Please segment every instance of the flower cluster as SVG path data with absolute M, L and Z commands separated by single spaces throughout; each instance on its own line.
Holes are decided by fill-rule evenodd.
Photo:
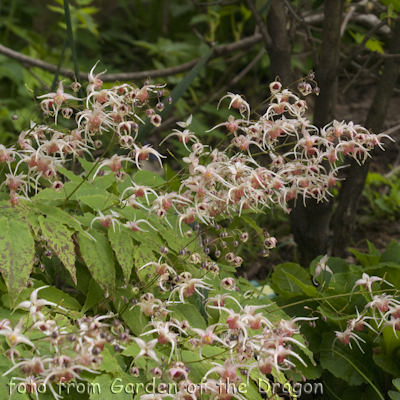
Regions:
M 328 200 L 330 188 L 337 184 L 338 160 L 347 154 L 362 163 L 386 135 L 376 135 L 355 124 L 335 121 L 319 130 L 305 116 L 306 102 L 278 82 L 272 82 L 270 102 L 264 114 L 253 120 L 250 106 L 241 95 L 229 93 L 221 99 L 219 106 L 228 99 L 233 115 L 210 130 L 225 128 L 231 140 L 226 148 L 213 149 L 202 142 L 190 128 L 192 115 L 160 143 L 176 135 L 188 154 L 182 160 L 186 170 L 176 191 L 163 191 L 153 185 L 143 184 L 130 175 L 134 166 L 139 171 L 151 156 L 162 166 L 163 156 L 149 144 L 142 145 L 137 139 L 140 125 L 146 120 L 156 127 L 161 124 L 162 98 L 168 95 L 163 86 L 146 81 L 140 88 L 123 83 L 104 90 L 100 74 L 95 75 L 93 66 L 84 100 L 64 92 L 63 81 L 59 84 L 57 92 L 39 96 L 45 117 L 54 117 L 55 125 L 51 127 L 31 122 L 30 128 L 20 134 L 17 147 L 0 147 L 0 162 L 9 166 L 2 186 L 9 194 L 12 207 L 30 202 L 30 192 L 65 192 L 62 209 L 79 188 L 80 182 L 69 193 L 63 185 L 84 181 L 89 192 L 105 174 L 115 183 L 106 196 L 95 194 L 91 205 L 94 215 L 86 211 L 87 193 L 75 198 L 71 213 L 62 214 L 79 234 L 93 230 L 114 245 L 129 248 L 122 256 L 113 248 L 121 265 L 134 253 L 135 273 L 124 270 L 123 282 L 115 293 L 104 293 L 105 303 L 115 314 L 82 316 L 74 322 L 68 319 L 67 309 L 51 301 L 37 298 L 41 287 L 33 291 L 30 297 L 15 308 L 27 311 L 13 329 L 8 319 L 0 322 L 0 334 L 6 337 L 9 347 L 7 353 L 13 365 L 5 375 L 19 368 L 25 383 L 34 382 L 49 388 L 55 398 L 61 397 L 54 389 L 54 384 L 84 379 L 82 371 L 94 373 L 101 371 L 102 355 L 107 344 L 131 359 L 130 372 L 133 378 L 150 377 L 179 384 L 176 399 L 198 399 L 200 389 L 189 392 L 194 380 L 190 362 L 201 363 L 206 369 L 202 382 L 211 399 L 245 399 L 239 392 L 223 392 L 215 378 L 235 384 L 247 377 L 247 385 L 258 375 L 269 375 L 281 380 L 284 372 L 306 363 L 298 353 L 305 350 L 305 342 L 296 323 L 302 321 L 314 322 L 315 316 L 282 319 L 266 309 L 268 305 L 253 300 L 254 291 L 242 294 L 242 284 L 229 272 L 241 266 L 244 260 L 225 242 L 231 236 L 234 248 L 250 239 L 249 232 L 230 233 L 219 225 L 219 221 L 249 211 L 256 212 L 275 205 L 290 213 L 289 200 L 314 198 L 318 201 Z M 390 296 L 373 296 L 366 309 L 373 309 L 373 316 L 358 315 L 344 332 L 337 332 L 337 340 L 350 346 L 350 340 L 363 340 L 353 332 L 369 326 L 367 319 L 377 320 L 376 311 L 383 318 L 377 327 L 393 326 L 394 333 L 400 326 L 399 302 Z M 97 137 L 105 133 L 113 135 L 107 151 L 94 162 L 93 169 L 81 178 L 65 168 L 71 160 L 83 162 L 103 145 Z M 46 248 L 42 255 L 52 258 L 51 246 L 59 257 L 58 246 L 46 238 L 44 219 L 39 217 L 31 224 L 36 236 L 36 249 Z M 76 254 L 81 261 L 87 262 L 77 239 L 65 228 L 63 232 L 67 250 L 76 246 Z M 176 231 L 180 233 L 173 251 L 149 237 L 163 232 L 165 240 Z M 276 246 L 277 240 L 265 231 L 261 241 L 265 255 Z M 219 232 L 217 238 L 201 237 L 200 223 Z M 128 316 L 140 333 L 134 335 L 116 317 L 123 319 Z M 223 363 L 210 362 L 205 354 L 210 349 L 223 357 Z M 74 117 L 74 129 L 59 128 L 60 114 L 65 120 Z M 315 278 L 324 271 L 332 273 L 324 257 L 317 266 Z M 358 283 L 370 291 L 376 278 L 364 277 Z M 216 260 L 223 255 L 229 265 L 225 272 Z M 196 317 L 186 318 L 185 310 L 195 309 Z M 146 400 L 166 397 L 146 394 L 139 398 Z M 193 354 L 198 351 L 198 359 L 190 361 L 184 354 Z M 140 244 L 134 248 L 130 237 L 125 241 L 124 232 Z M 282 142 L 291 149 L 285 152 L 278 150 Z M 94 280 L 101 284 L 98 275 L 89 268 Z M 211 245 L 215 247 L 214 258 L 209 257 Z M 120 189 L 129 173 L 131 179 Z M 301 91 L 307 95 L 309 88 L 304 86 Z M 49 344 L 43 356 L 43 343 Z M 118 152 L 112 147 L 116 142 L 119 146 Z M 329 168 L 321 164 L 327 160 Z M 155 107 L 149 106 L 155 98 Z M 46 265 L 40 264 L 45 273 Z
M 400 329 L 400 301 L 395 299 L 393 295 L 382 294 L 374 295 L 372 291 L 372 284 L 375 282 L 384 282 L 388 285 L 393 287 L 393 285 L 385 280 L 377 276 L 373 276 L 363 273 L 362 278 L 356 281 L 354 286 L 352 292 L 360 286 L 368 290 L 372 300 L 365 305 L 365 310 L 361 315 L 356 308 L 357 315 L 356 318 L 350 319 L 347 323 L 347 328 L 343 331 L 335 331 L 336 337 L 334 341 L 333 346 L 337 340 L 344 345 L 348 345 L 351 349 L 351 340 L 354 340 L 361 352 L 364 352 L 359 342 L 360 341 L 365 343 L 365 340 L 355 333 L 363 331 L 365 327 L 380 335 L 386 327 L 390 326 L 393 330 L 394 335 L 398 338 L 397 333 Z M 367 321 L 371 319 L 376 329 Z M 380 333 L 375 330 L 381 327 Z M 379 317 L 375 314 L 378 310 Z
M 102 320 L 109 320 L 115 316 L 112 314 L 81 318 L 76 321 L 76 326 L 65 327 L 49 314 L 47 307 L 51 307 L 56 312 L 69 311 L 50 301 L 38 298 L 38 292 L 48 286 L 43 286 L 32 291 L 29 301 L 25 301 L 17 305 L 14 309 L 27 309 L 29 312 L 26 317 L 22 317 L 13 330 L 10 326 L 10 321 L 5 319 L 0 322 L 0 334 L 6 338 L 9 345 L 6 355 L 14 365 L 2 375 L 6 376 L 18 368 L 24 377 L 20 378 L 12 378 L 20 382 L 13 389 L 10 394 L 16 391 L 20 385 L 24 385 L 25 391 L 28 386 L 38 399 L 38 387 L 47 388 L 57 400 L 62 397 L 54 385 L 67 383 L 73 380 L 85 380 L 81 375 L 82 371 L 86 371 L 96 374 L 102 362 L 102 353 L 106 343 L 113 345 L 115 349 L 121 349 L 130 339 L 129 331 L 124 328 L 120 322 L 114 319 L 112 324 L 108 324 Z M 39 344 L 42 352 L 43 343 L 47 343 L 46 355 L 40 355 Z M 35 336 L 35 344 L 30 340 L 29 336 Z M 26 352 L 24 346 L 28 346 L 32 351 Z M 25 355 L 21 359 L 21 353 Z

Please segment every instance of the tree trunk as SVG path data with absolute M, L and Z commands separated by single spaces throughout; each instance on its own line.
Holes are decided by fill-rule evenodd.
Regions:
M 320 88 L 320 93 L 319 97 L 315 103 L 314 118 L 313 124 L 319 128 L 330 122 L 333 118 L 337 81 L 336 73 L 340 56 L 340 47 L 341 43 L 340 30 L 342 20 L 344 0 L 324 0 L 324 26 L 321 55 L 319 67 L 316 73 L 316 80 Z M 318 203 L 313 199 L 307 199 L 305 208 L 301 200 L 297 201 L 291 212 L 290 216 L 292 232 L 295 240 L 298 246 L 299 263 L 305 267 L 308 267 L 310 263 L 316 256 L 327 253 L 329 236 L 329 230 L 332 202 L 322 202 Z
M 270 46 L 267 46 L 267 50 L 270 58 L 272 78 L 279 77 L 283 86 L 287 86 L 292 83 L 291 59 L 292 45 L 289 39 L 285 6 L 282 0 L 273 0 L 269 9 L 267 20 L 267 29 L 272 42 Z

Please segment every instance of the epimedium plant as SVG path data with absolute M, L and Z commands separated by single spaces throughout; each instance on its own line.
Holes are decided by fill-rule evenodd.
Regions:
M 227 93 L 217 105 L 227 104 L 233 115 L 209 131 L 222 127 L 233 137 L 227 147 L 211 149 L 190 128 L 192 117 L 183 122 L 165 140 L 175 135 L 189 154 L 182 160 L 187 166 L 178 177 L 179 191 L 168 191 L 170 183 L 157 174 L 142 169 L 144 161 L 152 157 L 161 165 L 165 156 L 148 144 L 142 145 L 137 139 L 141 125 L 148 123 L 158 127 L 162 122 L 160 113 L 172 100 L 164 86 L 147 80 L 140 88 L 125 82 L 104 90 L 100 74 L 94 75 L 95 65 L 89 74 L 85 98 L 79 97 L 80 84 L 70 85 L 75 94 L 67 94 L 61 81 L 56 92 L 39 96 L 44 115 L 52 124 L 31 123 L 20 135 L 16 146 L 0 147 L 2 182 L 0 232 L 2 289 L 0 333 L 4 352 L 2 382 L 9 387 L 10 395 L 66 397 L 98 398 L 119 397 L 145 400 L 165 398 L 260 399 L 261 385 L 268 396 L 278 398 L 283 390 L 296 397 L 296 381 L 318 378 L 318 368 L 299 326 L 306 320 L 313 324 L 318 317 L 311 308 L 306 315 L 289 316 L 244 279 L 235 279 L 235 271 L 245 262 L 235 250 L 240 242 L 262 247 L 265 257 L 276 245 L 277 239 L 258 227 L 248 215 L 275 205 L 290 213 L 288 202 L 297 198 L 300 202 L 310 197 L 324 202 L 337 180 L 337 161 L 344 155 L 350 155 L 362 163 L 386 135 L 377 135 L 356 124 L 334 121 L 319 131 L 305 116 L 307 102 L 275 80 L 270 86 L 269 106 L 263 115 L 254 119 L 249 104 L 239 94 Z M 314 286 L 302 283 L 293 265 L 285 275 L 313 298 L 319 293 Z M 319 90 L 311 73 L 297 86 L 303 96 Z M 231 227 L 228 222 L 235 214 L 257 232 L 255 236 Z M 343 333 L 331 342 L 351 343 L 348 339 L 358 339 L 355 322 L 347 336 Z M 105 132 L 112 136 L 99 157 L 93 157 L 103 145 L 100 138 Z M 381 315 L 395 332 L 394 314 Z M 324 259 L 315 275 L 329 271 Z M 258 154 L 270 160 L 268 167 L 260 165 Z M 387 326 L 373 314 L 377 327 Z M 398 301 L 393 298 L 387 305 L 395 307 Z M 281 153 L 282 143 L 291 150 Z M 70 120 L 69 129 L 63 125 L 64 120 Z M 330 170 L 321 164 L 328 160 Z M 279 268 L 272 279 L 279 279 Z
M 400 306 L 397 296 L 399 287 L 400 245 L 393 240 L 382 254 L 369 241 L 369 254 L 364 254 L 354 249 L 350 249 L 361 265 L 347 264 L 342 258 L 330 257 L 319 257 L 312 262 L 309 270 L 301 268 L 298 264 L 288 263 L 277 266 L 273 274 L 271 286 L 279 295 L 276 299 L 277 304 L 289 315 L 313 315 L 319 317 L 318 321 L 313 321 L 301 330 L 309 340 L 309 347 L 318 363 L 314 370 L 314 377 L 309 379 L 323 379 L 326 396 L 330 398 L 369 398 L 384 399 L 393 396 L 392 380 L 400 375 L 397 361 L 400 343 L 398 332 L 400 327 L 398 310 Z M 312 285 L 311 276 L 316 285 Z

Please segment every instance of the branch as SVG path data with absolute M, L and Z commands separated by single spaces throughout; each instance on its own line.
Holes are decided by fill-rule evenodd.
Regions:
M 379 18 L 373 14 L 356 14 L 350 17 L 350 21 L 363 25 L 370 28 L 381 22 Z M 322 23 L 324 19 L 324 15 L 321 13 L 318 14 L 305 16 L 304 18 L 305 22 L 311 25 L 318 24 Z M 378 33 L 385 36 L 389 36 L 391 31 L 389 26 L 383 26 L 379 29 Z M 343 15 L 346 17 L 346 14 Z
M 150 70 L 146 71 L 122 73 L 108 74 L 104 74 L 101 79 L 105 82 L 140 80 L 148 78 L 149 76 L 153 78 L 164 77 L 185 72 L 189 70 L 200 61 L 201 57 L 177 66 L 160 70 Z M 25 55 L 0 44 L 0 53 L 18 61 L 25 65 L 30 65 L 54 73 L 57 71 L 57 66 Z M 247 49 L 262 41 L 262 34 L 256 34 L 254 35 L 236 42 L 216 47 L 210 59 L 213 59 L 232 52 L 243 49 Z M 74 80 L 75 74 L 73 70 L 64 68 L 60 68 L 59 73 Z M 87 73 L 80 72 L 79 77 L 83 80 L 87 80 Z
M 348 59 L 343 61 L 338 67 L 336 71 L 337 74 L 350 63 L 358 56 L 359 56 L 364 49 L 366 44 L 371 37 L 375 33 L 382 27 L 387 24 L 386 19 L 374 26 L 365 34 L 363 39 L 361 43 L 355 48 L 352 49 L 350 57 Z

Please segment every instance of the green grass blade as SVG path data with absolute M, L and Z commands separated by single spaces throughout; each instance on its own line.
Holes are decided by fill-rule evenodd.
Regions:
M 77 55 L 74 38 L 73 36 L 72 23 L 70 10 L 68 0 L 64 0 L 65 19 L 67 28 L 67 33 L 69 44 L 71 49 L 74 66 L 76 80 L 79 82 L 79 69 Z
M 192 69 L 172 91 L 170 95 L 175 103 L 187 90 L 193 81 L 207 62 L 211 55 L 215 47 L 211 47 L 205 55 Z M 154 127 L 148 122 L 146 125 L 142 126 L 139 132 L 137 139 L 138 141 L 142 139 L 147 136 Z M 171 110 L 173 103 L 169 104 L 165 98 L 163 102 L 165 107 L 160 115 L 164 120 L 164 116 Z
M 55 73 L 51 87 L 50 92 L 54 92 L 55 90 L 58 79 L 59 73 L 64 57 L 65 51 L 67 47 L 68 43 L 68 38 L 66 37 L 64 41 L 64 42 L 58 65 L 57 64 L 57 69 Z

